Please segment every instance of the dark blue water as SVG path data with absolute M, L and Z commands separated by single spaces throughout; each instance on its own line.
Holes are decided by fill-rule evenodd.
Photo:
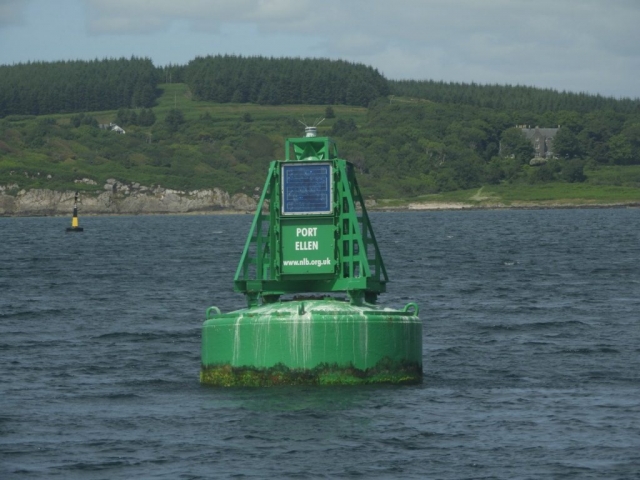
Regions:
M 200 329 L 207 306 L 215 305 L 226 311 L 245 307 L 244 298 L 232 291 L 233 277 L 251 220 L 250 216 L 162 216 L 81 218 L 82 234 L 65 234 L 68 218 L 0 218 L 0 479 L 263 478 L 359 478 L 516 479 L 532 478 L 621 479 L 640 478 L 640 210 L 636 209 L 385 213 L 371 216 L 391 281 L 380 303 L 397 309 L 414 300 L 420 304 L 424 330 L 424 382 L 416 387 L 397 386 L 247 389 L 217 389 L 199 385 Z

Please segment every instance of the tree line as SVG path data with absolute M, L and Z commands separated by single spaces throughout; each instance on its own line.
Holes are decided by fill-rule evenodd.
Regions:
M 377 98 L 389 96 L 417 98 L 443 104 L 466 105 L 497 110 L 541 114 L 547 112 L 570 111 L 584 113 L 607 110 L 627 114 L 640 111 L 640 99 L 616 98 L 522 86 L 470 84 L 438 81 L 388 80 L 374 68 L 362 64 L 330 59 L 246 57 L 230 55 L 197 57 L 186 65 L 154 66 L 150 59 L 137 57 L 86 61 L 34 62 L 11 65 L 0 65 L 0 118 L 10 115 L 36 115 L 152 107 L 160 93 L 158 83 L 187 83 L 195 99 L 223 103 L 252 103 L 268 105 L 295 104 L 367 106 Z
M 226 56 L 197 57 L 184 66 L 178 65 L 155 67 L 150 59 L 136 57 L 87 61 L 33 62 L 0 66 L 0 118 L 10 115 L 38 115 L 95 111 L 128 108 L 152 107 L 160 93 L 157 87 L 160 82 L 173 83 L 186 81 L 196 99 L 221 103 L 252 103 L 272 105 L 289 104 L 323 104 L 366 106 L 373 100 L 389 93 L 388 82 L 378 71 L 368 66 L 337 60 Z
M 129 59 L 122 58 L 87 61 L 32 62 L 20 64 L 0 66 L 0 118 L 10 115 L 37 115 L 112 110 L 122 108 L 152 107 L 159 93 L 157 86 L 161 75 L 150 59 L 133 57 Z
M 272 105 L 288 104 L 341 105 L 366 106 L 375 99 L 389 94 L 388 82 L 375 68 L 340 60 L 284 58 L 247 57 L 223 55 L 196 58 L 189 63 L 184 72 L 184 79 L 197 99 L 223 103 L 252 103 Z
M 621 113 L 629 113 L 640 112 L 640 99 L 623 98 L 619 99 L 597 95 L 570 92 L 524 86 L 496 85 L 485 85 L 427 80 L 423 81 L 409 80 L 389 80 L 391 95 L 426 99 L 438 103 L 465 105 L 489 108 L 497 110 L 524 111 L 538 114 L 546 112 L 569 111 L 584 113 L 602 110 L 610 110 Z

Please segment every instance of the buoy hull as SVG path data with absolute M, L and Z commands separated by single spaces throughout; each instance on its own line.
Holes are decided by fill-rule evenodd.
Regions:
M 66 230 L 66 232 L 83 232 L 83 227 L 67 227 Z
M 422 378 L 422 324 L 415 312 L 386 309 L 371 305 L 353 306 L 346 302 L 330 300 L 312 300 L 275 303 L 229 313 L 209 315 L 202 328 L 202 366 L 200 378 L 203 384 L 222 386 L 262 386 L 304 384 L 359 384 L 380 383 L 407 384 L 419 383 Z

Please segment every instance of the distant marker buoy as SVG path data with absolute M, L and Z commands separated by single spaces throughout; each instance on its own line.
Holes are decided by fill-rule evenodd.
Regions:
M 285 159 L 271 162 L 266 181 L 234 280 L 235 291 L 245 294 L 248 303 L 247 308 L 223 314 L 216 306 L 207 310 L 202 332 L 200 382 L 216 386 L 349 385 L 382 383 L 401 384 L 419 383 L 422 379 L 422 325 L 415 302 L 397 310 L 376 305 L 378 295 L 384 292 L 388 278 L 356 178 L 354 165 L 339 158 L 336 145 L 329 137 L 316 137 L 315 127 L 307 127 L 305 137 L 286 139 Z M 329 295 L 340 292 L 342 299 Z
M 66 232 L 83 232 L 83 228 L 79 226 L 77 211 L 78 196 L 78 192 L 76 190 L 74 201 L 73 215 L 72 219 L 72 223 L 71 227 L 67 227 Z

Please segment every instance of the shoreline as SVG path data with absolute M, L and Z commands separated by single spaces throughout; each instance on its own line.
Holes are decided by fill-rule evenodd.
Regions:
M 130 212 L 116 213 L 112 212 L 96 213 L 97 212 L 83 213 L 79 208 L 78 218 L 105 217 L 142 216 L 205 216 L 210 215 L 214 216 L 231 215 L 254 215 L 256 211 L 245 211 L 227 210 L 213 211 L 209 210 L 180 212 L 138 212 L 140 213 Z M 0 214 L 0 218 L 71 218 L 71 213 L 67 214 L 58 213 L 54 214 L 49 214 L 35 213 L 33 214 Z
M 640 208 L 640 201 L 635 202 L 595 203 L 571 203 L 551 202 L 547 203 L 527 202 L 516 202 L 508 205 L 499 203 L 475 204 L 471 204 L 460 202 L 413 202 L 403 206 L 393 207 L 387 207 L 379 206 L 372 209 L 368 208 L 369 211 L 438 211 L 443 210 L 447 211 L 458 210 L 520 210 L 543 209 L 594 209 L 623 208 Z
M 546 203 L 524 202 L 509 205 L 499 204 L 470 204 L 459 202 L 417 202 L 399 206 L 367 206 L 367 213 L 394 213 L 448 211 L 499 210 L 547 210 L 570 209 L 602 209 L 625 208 L 640 208 L 640 201 L 637 202 L 597 203 L 586 203 L 582 204 L 570 203 Z M 142 212 L 136 213 L 132 212 L 120 213 L 109 212 L 99 213 L 94 212 L 78 215 L 84 218 L 92 217 L 125 216 L 173 216 L 228 215 L 254 215 L 256 211 L 242 211 L 231 209 L 222 209 L 218 210 L 198 210 L 182 212 Z M 44 214 L 40 213 L 26 214 L 9 214 L 1 213 L 0 218 L 67 218 L 71 214 Z

